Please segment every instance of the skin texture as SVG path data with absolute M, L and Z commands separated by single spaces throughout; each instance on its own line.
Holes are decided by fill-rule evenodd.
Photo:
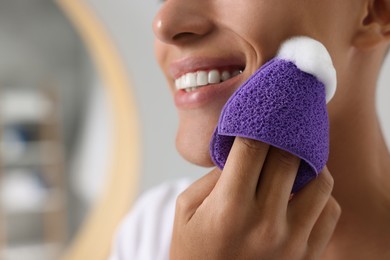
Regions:
M 316 179 L 290 200 L 289 193 L 300 161 L 295 157 L 262 143 L 237 137 L 223 173 L 215 169 L 193 184 L 178 198 L 171 250 L 171 259 L 389 259 L 390 223 L 390 156 L 382 135 L 375 109 L 375 94 L 377 77 L 390 40 L 390 0 L 275 0 L 271 1 L 263 0 L 166 0 L 154 20 L 156 58 L 166 76 L 171 93 L 175 96 L 174 78 L 170 72 L 170 66 L 174 62 L 193 57 L 224 58 L 233 55 L 244 61 L 245 68 L 235 86 L 239 87 L 255 70 L 274 56 L 281 42 L 294 35 L 306 35 L 321 41 L 331 54 L 338 76 L 338 87 L 336 95 L 328 107 L 331 126 L 330 158 L 327 169 Z M 209 154 L 209 143 L 223 106 L 234 90 L 222 92 L 217 98 L 200 106 L 188 108 L 178 108 L 179 122 L 176 143 L 178 150 L 184 158 L 196 164 L 209 167 L 213 166 Z

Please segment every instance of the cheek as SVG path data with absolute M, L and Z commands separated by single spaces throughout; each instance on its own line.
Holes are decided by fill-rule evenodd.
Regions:
M 221 27 L 232 32 L 246 43 L 247 47 L 252 48 L 256 56 L 268 60 L 274 56 L 279 47 L 281 42 L 294 35 L 303 34 L 300 18 L 301 8 L 299 9 L 300 1 L 273 0 L 271 5 L 270 1 L 262 0 L 244 0 L 240 1 L 232 0 L 222 0 L 216 12 L 217 21 Z

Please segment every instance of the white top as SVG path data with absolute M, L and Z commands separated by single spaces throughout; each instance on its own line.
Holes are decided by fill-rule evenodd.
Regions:
M 174 217 L 176 200 L 177 196 L 189 186 L 193 181 L 189 179 L 182 179 L 177 181 L 162 184 L 142 195 L 137 201 L 129 214 L 124 219 L 120 225 L 114 241 L 112 253 L 110 260 L 168 260 Z

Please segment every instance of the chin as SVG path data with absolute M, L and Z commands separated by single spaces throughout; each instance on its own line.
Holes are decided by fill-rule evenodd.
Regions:
M 176 147 L 179 153 L 184 159 L 193 164 L 204 167 L 211 167 L 215 166 L 211 159 L 209 148 L 212 133 L 214 129 L 206 131 L 197 132 L 196 130 L 190 131 L 184 131 L 187 129 L 179 127 L 176 138 Z

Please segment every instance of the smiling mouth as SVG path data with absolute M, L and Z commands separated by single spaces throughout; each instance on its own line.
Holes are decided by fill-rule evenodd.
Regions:
M 175 85 L 177 90 L 183 90 L 187 92 L 191 92 L 196 90 L 202 87 L 220 83 L 228 80 L 242 73 L 245 68 L 228 68 L 224 69 L 200 70 L 195 72 L 185 73 L 175 80 Z

